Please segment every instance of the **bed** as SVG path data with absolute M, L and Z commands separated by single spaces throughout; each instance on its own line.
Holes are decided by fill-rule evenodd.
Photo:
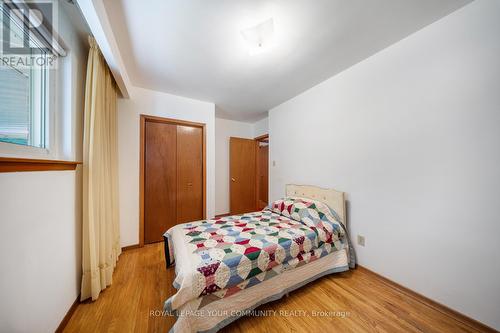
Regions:
M 344 192 L 305 185 L 286 185 L 286 197 L 272 203 L 262 211 L 176 225 L 164 234 L 167 267 L 175 264 L 176 277 L 173 284 L 178 291 L 164 303 L 165 312 L 178 317 L 170 332 L 215 332 L 240 317 L 252 314 L 252 310 L 262 304 L 272 301 L 325 275 L 344 271 L 354 267 L 354 258 L 347 231 Z

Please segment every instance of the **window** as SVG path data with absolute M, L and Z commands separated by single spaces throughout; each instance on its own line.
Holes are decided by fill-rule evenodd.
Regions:
M 47 71 L 42 69 L 21 69 L 9 67 L 2 67 L 0 70 L 0 141 L 5 142 L 32 146 L 46 149 L 47 137 L 46 94 Z
M 0 142 L 31 146 L 39 148 L 48 148 L 48 90 L 48 84 L 49 70 L 46 62 L 41 62 L 36 66 L 17 66 L 3 60 L 0 66 Z M 50 55 L 44 51 L 42 43 L 32 34 L 28 34 L 18 20 L 9 17 L 0 11 L 0 15 L 2 31 L 2 45 L 8 33 L 10 45 L 23 45 L 23 38 L 29 38 L 31 52 L 37 59 L 46 58 Z

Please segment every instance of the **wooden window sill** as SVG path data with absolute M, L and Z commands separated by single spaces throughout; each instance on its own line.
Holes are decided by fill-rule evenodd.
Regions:
M 37 159 L 14 158 L 6 157 L 0 157 L 0 172 L 19 172 L 42 171 L 56 171 L 71 170 L 75 170 L 78 164 L 82 164 L 82 162 L 72 161 L 51 160 Z

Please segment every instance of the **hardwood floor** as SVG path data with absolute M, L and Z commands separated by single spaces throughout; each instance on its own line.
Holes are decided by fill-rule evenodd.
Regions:
M 288 311 L 289 316 L 259 317 L 244 317 L 224 328 L 222 332 L 400 332 L 479 332 L 478 330 L 424 304 L 418 300 L 401 292 L 366 270 L 356 270 L 324 277 L 304 287 L 277 301 L 260 306 L 258 310 L 273 310 L 280 314 Z M 124 252 L 120 257 L 114 276 L 113 284 L 101 294 L 97 301 L 80 303 L 63 332 L 167 332 L 174 322 L 174 317 L 163 317 L 154 311 L 161 312 L 164 301 L 175 292 L 172 283 L 174 275 L 174 268 L 166 269 L 162 244 L 158 243 Z M 313 311 L 324 316 L 313 317 Z M 296 310 L 305 311 L 305 316 Z

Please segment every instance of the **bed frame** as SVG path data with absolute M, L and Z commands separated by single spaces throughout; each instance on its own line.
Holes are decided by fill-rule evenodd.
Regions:
M 226 310 L 235 307 L 251 311 L 261 304 L 279 299 L 290 292 L 303 286 L 323 276 L 348 270 L 353 262 L 349 254 L 350 250 L 350 244 L 349 247 L 335 253 L 330 253 L 306 265 L 283 271 L 282 280 L 268 279 L 251 291 L 247 289 L 243 290 L 240 298 L 229 300 L 219 300 L 212 305 L 210 309 Z M 309 199 L 326 204 L 336 212 L 344 227 L 347 237 L 345 193 L 336 190 L 307 185 L 299 185 L 287 184 L 285 188 L 286 197 L 299 197 Z M 242 316 L 238 315 L 225 315 L 221 319 L 205 322 L 204 317 L 201 323 L 195 319 L 195 327 L 212 327 L 203 332 L 215 332 Z M 186 319 L 177 322 L 170 332 L 179 332 L 184 330 L 192 324 Z M 165 251 L 167 262 L 167 268 L 170 264 L 168 252 L 168 238 L 165 238 Z M 165 309 L 172 310 L 172 303 L 169 298 L 165 304 Z M 179 309 L 190 309 L 193 305 L 180 305 Z M 169 237 L 168 233 L 164 234 Z
M 346 214 L 345 193 L 331 189 L 327 189 L 310 185 L 303 185 L 287 184 L 285 188 L 287 197 L 291 196 L 307 198 L 319 201 L 325 203 L 338 214 L 344 227 L 347 227 L 346 218 Z M 166 267 L 169 267 L 174 263 L 170 262 L 169 247 L 169 239 L 164 235 L 164 251 L 166 262 Z

